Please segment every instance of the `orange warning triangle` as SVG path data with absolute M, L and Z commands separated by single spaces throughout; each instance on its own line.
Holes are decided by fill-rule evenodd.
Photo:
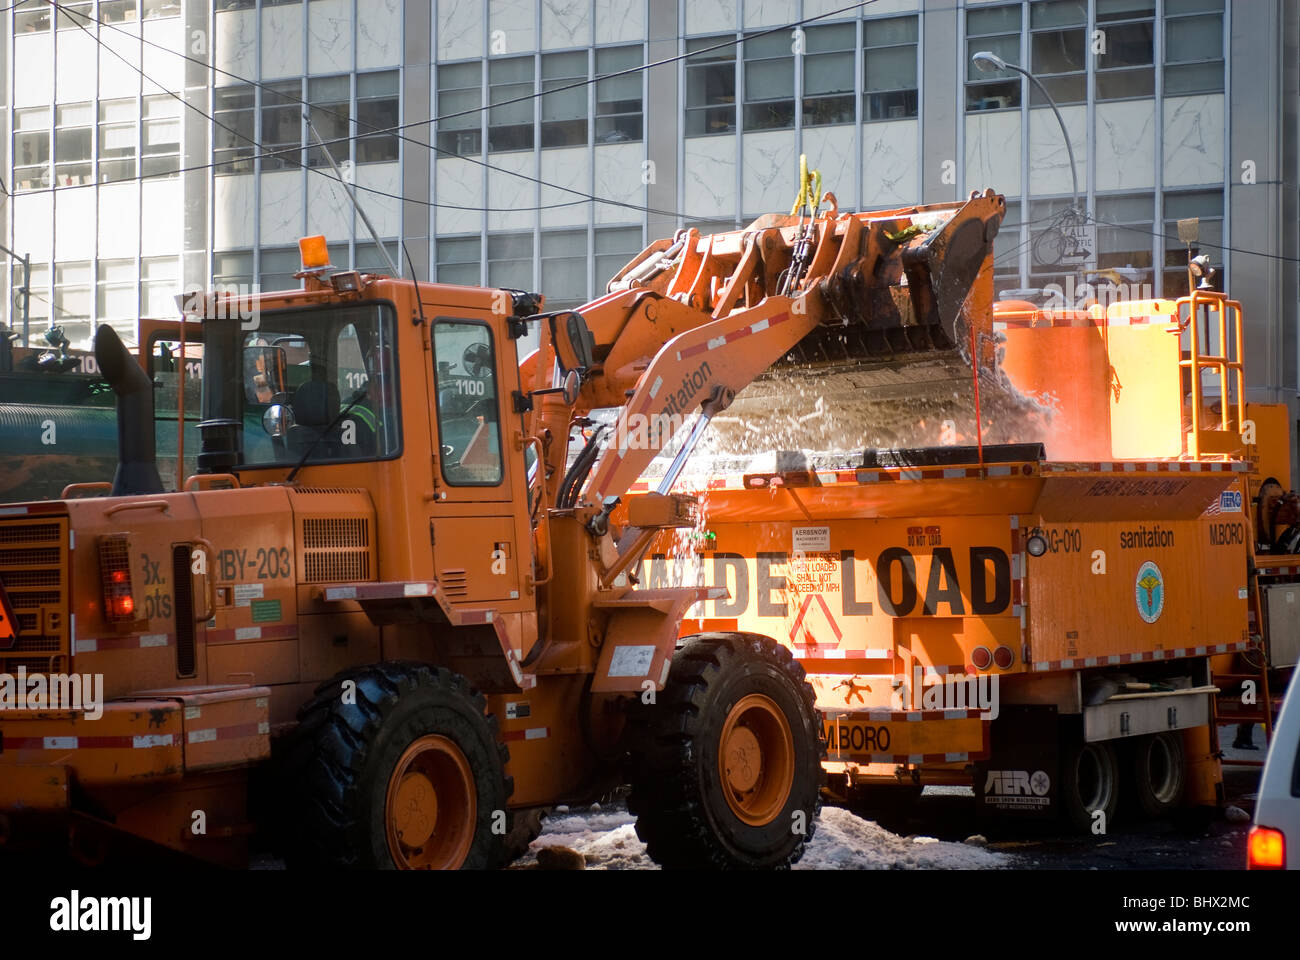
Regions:
M 8 649 L 13 646 L 17 635 L 18 625 L 11 604 L 2 584 L 0 584 L 0 648 Z
M 821 594 L 808 594 L 804 599 L 789 635 L 791 642 L 797 645 L 836 647 L 842 640 L 842 633 L 825 600 Z M 801 640 L 800 631 L 807 613 L 814 599 L 818 602 L 834 635 L 835 643 L 820 642 L 815 638 L 810 630 L 805 630 Z

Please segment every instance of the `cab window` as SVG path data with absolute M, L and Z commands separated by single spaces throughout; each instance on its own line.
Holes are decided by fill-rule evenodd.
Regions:
M 485 324 L 468 321 L 438 320 L 433 333 L 437 416 L 442 476 L 449 485 L 494 486 L 502 481 L 502 463 L 494 347 L 491 331 Z
M 361 304 L 267 313 L 255 329 L 239 333 L 240 354 L 226 362 L 226 368 L 237 362 L 239 394 L 232 393 L 211 376 L 205 379 L 205 389 L 212 388 L 213 397 L 205 401 L 205 410 L 242 411 L 244 465 L 257 467 L 330 462 L 351 462 L 392 458 L 400 452 L 393 309 L 388 304 Z M 217 338 L 205 336 L 205 348 L 213 350 Z

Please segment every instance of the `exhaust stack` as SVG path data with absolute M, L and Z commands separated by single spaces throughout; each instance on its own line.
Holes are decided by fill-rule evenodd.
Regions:
M 156 464 L 153 385 L 144 371 L 126 349 L 113 328 L 105 324 L 99 326 L 94 336 L 94 355 L 102 374 L 116 394 L 118 461 L 111 492 L 113 496 L 162 493 L 163 488 Z

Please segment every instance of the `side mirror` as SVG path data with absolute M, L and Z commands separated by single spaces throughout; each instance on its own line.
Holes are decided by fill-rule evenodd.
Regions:
M 567 311 L 550 316 L 550 330 L 558 361 L 562 372 L 576 371 L 580 373 L 593 365 L 594 337 L 590 331 L 583 316 L 577 312 Z
M 580 376 L 576 370 L 570 370 L 565 374 L 562 386 L 562 395 L 566 404 L 570 406 L 574 405 L 577 401 L 580 390 L 581 384 Z
M 283 438 L 295 422 L 291 408 L 283 404 L 275 403 L 266 408 L 262 420 L 264 431 L 273 438 Z

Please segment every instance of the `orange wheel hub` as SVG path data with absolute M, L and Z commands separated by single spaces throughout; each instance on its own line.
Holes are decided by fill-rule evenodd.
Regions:
M 477 817 L 474 779 L 465 755 L 453 741 L 441 735 L 427 735 L 412 742 L 399 758 L 389 779 L 386 799 L 385 826 L 389 851 L 396 867 L 409 869 L 457 869 L 464 863 L 472 845 Z
M 752 826 L 763 826 L 773 821 L 784 808 L 792 789 L 795 760 L 793 737 L 786 716 L 771 699 L 761 694 L 749 694 L 736 703 L 727 716 L 720 740 L 719 769 L 723 792 L 730 810 L 743 822 Z

